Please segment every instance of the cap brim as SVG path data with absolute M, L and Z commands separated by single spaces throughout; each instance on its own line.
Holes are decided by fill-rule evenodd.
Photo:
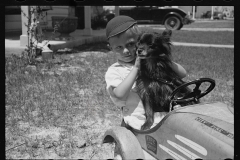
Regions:
M 136 20 L 135 22 L 129 22 L 125 23 L 114 29 L 111 33 L 107 38 L 108 39 L 111 37 L 115 36 L 125 31 L 131 27 L 135 24 L 137 24 Z

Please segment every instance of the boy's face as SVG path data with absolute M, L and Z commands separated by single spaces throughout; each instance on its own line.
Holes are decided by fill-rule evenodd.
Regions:
M 118 36 L 111 37 L 109 40 L 110 47 L 112 51 L 116 53 L 118 60 L 120 60 L 124 62 L 129 62 L 133 61 L 136 57 L 136 51 L 137 35 L 128 30 L 127 31 L 123 33 Z

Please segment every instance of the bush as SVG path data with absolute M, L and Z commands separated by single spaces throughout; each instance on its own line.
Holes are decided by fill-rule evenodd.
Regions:
M 213 16 L 214 19 L 225 19 L 223 18 L 227 16 L 222 12 L 220 12 L 214 11 Z M 204 13 L 202 13 L 201 18 L 211 18 L 212 13 L 210 12 L 212 11 L 208 11 Z
M 91 19 L 91 25 L 92 29 L 96 30 L 97 29 L 105 28 L 107 24 L 107 22 L 102 15 L 98 15 L 94 17 Z
M 91 25 L 92 29 L 96 30 L 97 29 L 102 29 L 106 28 L 107 23 L 114 17 L 114 14 L 112 14 L 108 11 L 110 10 L 106 10 L 104 11 L 101 13 L 100 13 L 96 16 L 91 19 Z
M 201 19 L 202 18 L 211 18 L 211 11 L 206 11 L 208 12 L 202 13 Z

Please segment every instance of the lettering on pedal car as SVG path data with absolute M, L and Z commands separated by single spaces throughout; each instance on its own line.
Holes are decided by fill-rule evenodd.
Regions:
M 219 132 L 232 139 L 234 139 L 234 135 L 231 133 L 230 133 L 227 131 L 209 122 L 199 117 L 198 117 L 194 120 L 196 120 L 205 125 L 213 129 L 218 132 Z
M 147 149 L 151 151 L 156 154 L 157 154 L 157 141 L 151 136 L 147 135 L 145 136 Z

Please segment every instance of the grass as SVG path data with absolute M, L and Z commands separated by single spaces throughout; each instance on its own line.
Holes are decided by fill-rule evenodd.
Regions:
M 207 21 L 203 21 L 199 20 L 198 22 L 198 20 L 190 24 L 182 26 L 184 27 L 182 28 L 234 28 L 234 20 L 214 20 L 212 21 L 208 19 L 205 20 Z M 164 27 L 163 25 L 160 26 Z
M 101 146 L 101 139 L 105 131 L 113 126 L 120 125 L 120 109 L 115 106 L 111 101 L 105 89 L 106 85 L 104 79 L 104 75 L 108 67 L 116 61 L 115 55 L 109 51 L 105 43 L 97 43 L 75 47 L 71 54 L 56 54 L 55 58 L 52 62 L 46 63 L 38 62 L 35 67 L 27 65 L 25 58 L 14 55 L 5 58 L 5 73 L 6 77 L 5 82 L 6 89 L 5 110 L 5 137 L 6 159 L 16 159 L 26 158 L 33 159 L 37 158 L 58 159 L 77 159 L 81 158 L 86 159 L 106 159 L 111 157 L 111 153 L 113 149 L 111 145 L 105 145 Z M 205 102 L 221 101 L 233 107 L 233 91 L 234 85 L 233 78 L 234 76 L 233 69 L 234 49 L 190 47 L 173 46 L 173 54 L 174 60 L 183 66 L 187 71 L 189 76 L 185 78 L 186 81 L 193 80 L 202 77 L 208 77 L 216 80 L 216 88 L 201 100 Z M 201 39 L 201 34 L 198 38 Z
M 184 25 L 183 28 L 234 28 L 234 20 L 216 20 L 212 21 L 204 22 L 199 21 L 195 21 L 195 22 L 188 25 Z
M 188 81 L 200 78 L 206 77 L 214 79 L 216 82 L 216 88 L 209 94 L 202 98 L 202 101 L 220 101 L 225 103 L 233 107 L 233 98 L 234 80 L 233 82 L 234 76 L 234 49 L 210 48 L 192 47 L 188 47 L 174 46 L 173 49 L 173 54 L 174 60 L 180 64 L 186 69 L 189 76 L 184 79 Z
M 219 44 L 230 45 L 234 45 L 234 32 L 224 31 L 220 31 L 216 32 L 212 31 L 205 32 L 197 31 L 185 31 L 179 30 L 181 31 L 174 31 L 172 35 L 172 41 L 179 42 L 197 43 L 210 44 Z
M 208 32 L 202 31 L 191 31 L 177 30 L 172 32 L 172 41 L 175 42 L 183 42 L 194 43 L 213 44 L 219 44 L 230 45 L 234 45 L 234 32 L 228 31 L 217 31 L 219 32 L 211 31 L 206 31 Z M 154 31 L 162 34 L 163 30 L 147 28 L 148 27 L 141 27 L 142 31 Z
M 104 73 L 109 65 L 115 61 L 111 55 L 107 55 L 98 51 L 98 55 L 83 56 L 85 54 L 56 55 L 55 62 L 45 64 L 40 62 L 36 66 L 26 66 L 26 60 L 17 56 L 11 56 L 6 58 L 5 68 L 6 78 L 6 116 L 5 118 L 6 124 L 6 154 L 7 158 L 44 158 L 46 149 L 56 151 L 48 156 L 54 158 L 72 158 L 84 158 L 89 159 L 93 156 L 98 159 L 99 146 L 104 130 L 114 125 L 120 124 L 118 109 L 114 107 L 105 90 Z M 58 137 L 56 138 L 48 137 L 45 132 L 59 135 L 63 134 L 65 138 Z M 87 152 L 85 151 L 87 147 L 80 146 L 91 146 L 92 150 Z M 23 143 L 23 145 L 14 149 L 13 147 Z M 36 133 L 39 130 L 44 131 L 42 134 Z M 48 132 L 51 127 L 55 131 Z M 19 154 L 20 151 L 25 154 Z

